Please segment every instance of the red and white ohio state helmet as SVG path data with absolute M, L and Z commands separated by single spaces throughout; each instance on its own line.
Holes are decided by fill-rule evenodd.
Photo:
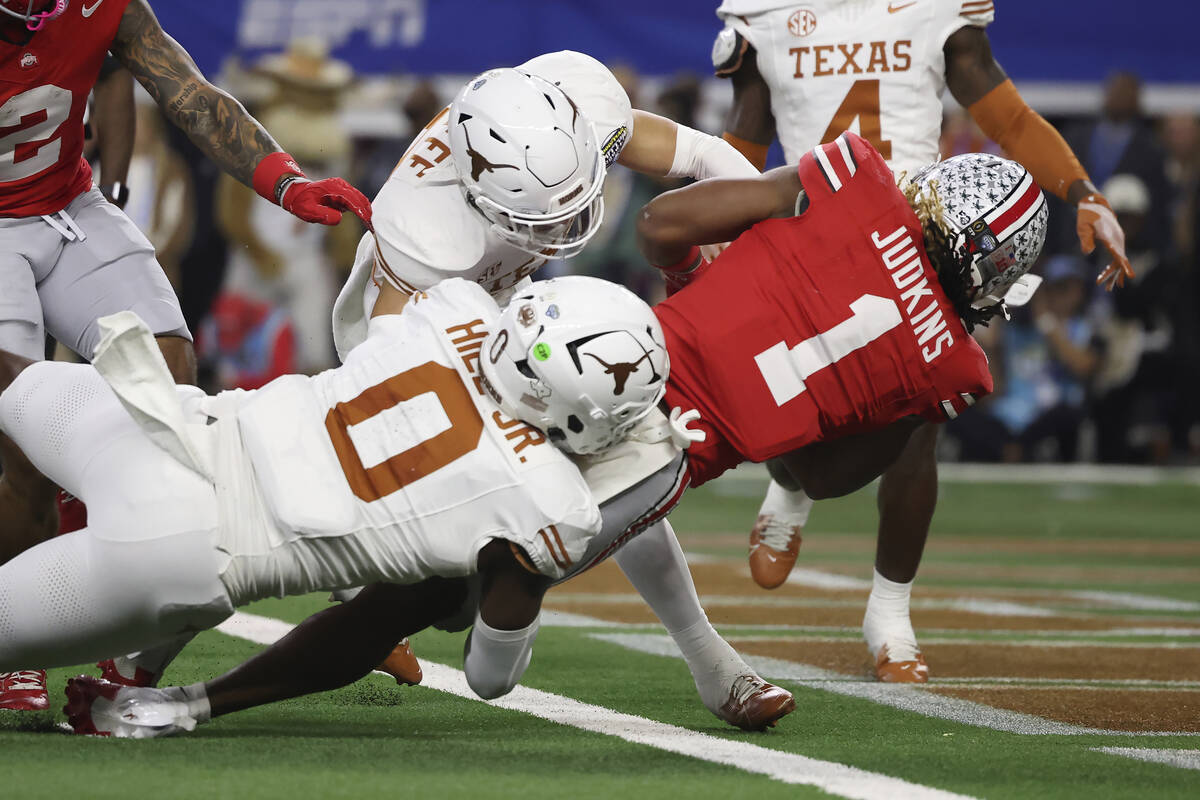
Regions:
M 991 154 L 971 153 L 952 157 L 922 169 L 911 180 L 923 189 L 933 184 L 944 208 L 943 223 L 953 237 L 952 247 L 969 258 L 968 292 L 972 308 L 980 310 L 1004 304 L 1019 306 L 1027 302 L 1042 280 L 1036 276 L 1026 274 L 1037 260 L 1045 241 L 1048 212 L 1045 197 L 1027 170 L 1016 162 Z
M 544 79 L 519 70 L 506 68 L 488 71 L 468 82 L 455 98 L 449 110 L 450 150 L 467 199 L 490 223 L 501 239 L 534 256 L 568 258 L 578 253 L 598 229 L 603 217 L 602 185 L 606 174 L 604 161 L 592 124 L 562 90 Z
M 28 29 L 32 31 L 40 30 L 47 21 L 57 18 L 65 12 L 68 5 L 68 0 L 0 0 L 0 13 L 23 21 Z
M 531 284 L 530 288 L 512 298 L 483 345 L 481 360 L 486 386 L 505 414 L 541 429 L 560 449 L 577 454 L 598 453 L 619 442 L 658 404 L 664 393 L 670 365 L 662 330 L 649 306 L 629 290 L 604 280 L 581 276 L 568 276 Z

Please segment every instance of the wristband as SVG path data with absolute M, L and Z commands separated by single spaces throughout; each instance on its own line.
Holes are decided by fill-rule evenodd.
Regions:
M 280 205 L 284 190 L 297 179 L 306 179 L 307 177 L 294 158 L 285 152 L 276 152 L 270 154 L 261 160 L 253 172 L 252 186 L 256 193 L 270 202 Z M 280 182 L 286 176 L 294 176 L 291 181 Z
M 695 271 L 699 267 L 703 260 L 698 246 L 693 246 L 683 258 L 671 265 L 655 265 L 658 269 L 666 273 L 677 275 L 685 275 Z
M 129 187 L 123 182 L 118 181 L 111 184 L 103 185 L 99 187 L 101 192 L 110 202 L 118 207 L 123 209 L 129 199 L 130 193 Z
M 1097 192 L 1092 192 L 1080 199 L 1076 205 L 1077 207 L 1087 203 L 1091 203 L 1103 206 L 1111 211 L 1111 206 L 1105 197 L 1101 194 Z

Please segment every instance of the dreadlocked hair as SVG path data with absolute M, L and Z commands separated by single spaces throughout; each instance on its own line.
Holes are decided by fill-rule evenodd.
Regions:
M 969 333 L 978 325 L 987 326 L 991 318 L 1000 312 L 1000 305 L 981 310 L 972 307 L 970 273 L 972 258 L 963 247 L 955 248 L 953 244 L 954 236 L 945 226 L 943 204 L 937 189 L 938 181 L 933 179 L 922 185 L 907 179 L 905 174 L 900 179 L 902 192 L 921 224 L 926 252 L 945 293 Z

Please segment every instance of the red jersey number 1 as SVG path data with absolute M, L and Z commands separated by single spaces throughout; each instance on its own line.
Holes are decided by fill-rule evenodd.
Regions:
M 864 347 L 900 324 L 902 318 L 895 301 L 866 293 L 850 304 L 852 317 L 789 348 L 784 340 L 755 355 L 755 361 L 777 405 L 782 406 L 807 390 L 805 381 L 816 372 L 830 366 L 851 353 Z
M 62 144 L 60 127 L 69 119 L 72 106 L 72 92 L 47 83 L 13 96 L 0 106 L 0 184 L 27 179 L 55 165 L 60 159 Z

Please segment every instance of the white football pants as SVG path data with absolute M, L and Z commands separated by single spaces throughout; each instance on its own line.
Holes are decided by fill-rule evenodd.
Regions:
M 150 647 L 179 634 L 213 627 L 232 613 L 232 606 L 219 575 L 221 562 L 213 539 L 219 519 L 213 485 L 157 447 L 127 413 L 101 376 L 89 365 L 42 362 L 29 366 L 0 397 L 0 429 L 14 440 L 42 473 L 87 504 L 89 523 L 85 529 L 42 543 L 0 567 L 0 671 L 76 664 Z

